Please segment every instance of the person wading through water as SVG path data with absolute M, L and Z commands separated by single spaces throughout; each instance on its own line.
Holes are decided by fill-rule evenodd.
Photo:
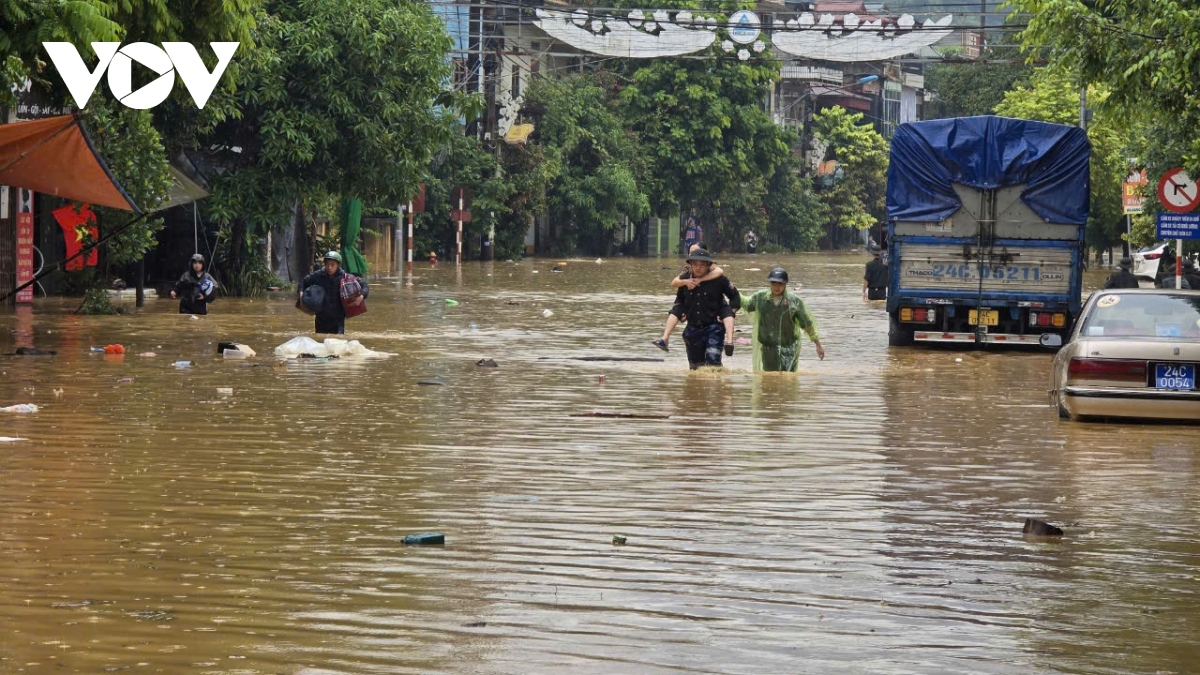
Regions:
M 1133 262 L 1130 258 L 1126 257 L 1121 259 L 1119 263 L 1119 270 L 1112 273 L 1103 285 L 1103 289 L 1134 289 L 1139 288 L 1139 283 L 1137 277 L 1131 273 Z
M 697 283 L 694 288 L 684 286 L 678 289 L 675 303 L 670 311 L 675 317 L 688 322 L 683 334 L 690 368 L 694 369 L 704 366 L 721 367 L 726 328 L 720 320 L 727 300 L 729 309 L 736 310 L 740 307 L 740 294 L 726 276 Z M 714 261 L 705 249 L 695 249 L 687 258 L 693 279 L 702 279 L 709 274 Z
M 874 258 L 866 265 L 863 286 L 864 300 L 886 300 L 888 280 L 888 266 L 881 259 L 881 249 L 877 246 L 868 246 L 868 250 Z
M 196 253 L 191 258 L 189 268 L 176 283 L 170 294 L 171 298 L 180 298 L 179 314 L 207 315 L 207 304 L 215 300 L 216 292 L 216 285 L 214 280 L 208 273 L 204 271 L 205 259 L 203 255 Z
M 751 314 L 751 322 L 754 328 L 754 371 L 797 372 L 800 349 L 800 332 L 804 331 L 815 346 L 818 358 L 824 360 L 825 354 L 818 335 L 816 323 L 798 295 L 787 291 L 788 273 L 782 267 L 775 267 L 768 274 L 769 290 L 761 290 L 748 297 L 743 296 L 741 302 L 743 309 Z
M 297 300 L 297 307 L 304 307 L 315 314 L 315 332 L 326 334 L 343 334 L 345 330 L 346 311 L 342 298 L 342 284 L 353 282 L 361 285 L 361 295 L 356 304 L 361 304 L 367 297 L 369 290 L 365 282 L 347 273 L 341 268 L 342 256 L 336 251 L 330 251 L 324 256 L 323 269 L 307 275 L 300 283 L 300 295 Z

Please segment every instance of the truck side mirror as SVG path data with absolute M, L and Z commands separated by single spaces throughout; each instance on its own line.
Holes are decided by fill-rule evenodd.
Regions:
M 1063 344 L 1063 340 L 1062 336 L 1056 333 L 1043 333 L 1039 339 L 1040 344 L 1045 347 L 1061 347 Z

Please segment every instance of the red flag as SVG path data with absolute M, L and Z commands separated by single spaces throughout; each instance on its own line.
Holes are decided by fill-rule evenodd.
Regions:
M 66 247 L 66 257 L 69 258 L 79 252 L 85 244 L 85 238 L 90 234 L 90 241 L 95 242 L 99 237 L 96 225 L 96 218 L 89 206 L 85 204 L 78 209 L 70 205 L 59 208 L 53 212 L 54 217 L 63 230 Z M 72 260 L 65 265 L 65 270 L 81 271 L 85 266 L 96 266 L 98 262 L 98 254 L 97 249 L 92 249 L 85 256 Z

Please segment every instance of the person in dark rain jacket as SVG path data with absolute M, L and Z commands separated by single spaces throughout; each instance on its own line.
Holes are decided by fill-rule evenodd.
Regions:
M 216 284 L 213 278 L 204 270 L 205 260 L 204 256 L 198 253 L 192 256 L 189 267 L 177 282 L 170 294 L 173 299 L 177 297 L 180 301 L 179 314 L 207 315 L 207 304 L 215 300 L 216 292 Z
M 300 282 L 298 303 L 303 303 L 315 314 L 315 332 L 326 334 L 344 334 L 346 313 L 342 300 L 341 288 L 344 281 L 352 277 L 341 268 L 342 255 L 335 251 L 330 251 L 324 257 L 323 269 L 309 274 Z M 303 302 L 306 289 L 314 286 L 319 288 L 323 299 L 319 307 L 313 307 Z M 366 282 L 359 280 L 362 291 L 360 302 L 366 298 L 369 291 Z
M 1104 284 L 1103 289 L 1134 289 L 1139 288 L 1139 283 L 1137 277 L 1132 274 L 1131 270 L 1133 262 L 1130 258 L 1126 257 L 1119 262 L 1119 270 L 1111 274 Z

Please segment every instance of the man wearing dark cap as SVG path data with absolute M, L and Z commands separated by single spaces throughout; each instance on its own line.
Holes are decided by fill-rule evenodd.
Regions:
M 735 310 L 741 307 L 740 294 L 726 276 L 696 283 L 694 287 L 685 286 L 678 289 L 675 303 L 670 313 L 687 322 L 683 335 L 690 367 L 694 369 L 704 366 L 721 367 L 726 330 L 721 321 L 722 311 L 727 298 L 730 308 Z M 703 279 L 709 272 L 714 262 L 706 249 L 695 249 L 687 258 L 693 279 Z
M 1135 289 L 1140 287 L 1137 278 L 1131 271 L 1133 262 L 1129 257 L 1120 259 L 1118 271 L 1112 273 L 1103 286 L 1104 289 Z
M 805 333 L 815 346 L 818 359 L 823 360 L 825 356 L 815 321 L 799 296 L 786 290 L 789 278 L 785 268 L 778 267 L 771 269 L 768 276 L 769 290 L 761 290 L 750 296 L 742 298 L 742 306 L 753 318 L 755 328 L 754 371 L 797 372 L 800 349 L 800 333 Z

